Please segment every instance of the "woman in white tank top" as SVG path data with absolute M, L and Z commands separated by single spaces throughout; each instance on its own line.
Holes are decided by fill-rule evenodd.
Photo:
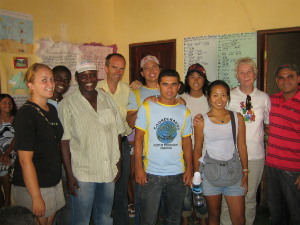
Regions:
M 224 81 L 216 80 L 209 85 L 208 90 L 208 96 L 211 109 L 208 113 L 204 115 L 199 125 L 194 128 L 195 136 L 194 159 L 194 168 L 195 172 L 199 172 L 200 161 L 203 164 L 202 155 L 202 148 L 204 142 L 205 144 L 205 148 L 211 157 L 218 160 L 228 160 L 232 158 L 234 151 L 234 146 L 232 133 L 231 118 L 228 110 L 225 109 L 226 104 L 230 101 L 230 88 Z M 208 208 L 208 219 L 210 225 L 220 224 L 220 215 L 222 194 L 224 195 L 228 205 L 233 225 L 240 225 L 245 224 L 245 201 L 244 196 L 247 192 L 248 186 L 248 167 L 247 150 L 245 138 L 245 123 L 242 115 L 238 113 L 235 113 L 236 126 L 238 127 L 237 141 L 237 145 L 243 172 L 243 176 L 237 184 L 227 187 L 217 187 L 210 185 L 203 174 L 201 175 L 203 179 L 203 192 L 207 202 Z

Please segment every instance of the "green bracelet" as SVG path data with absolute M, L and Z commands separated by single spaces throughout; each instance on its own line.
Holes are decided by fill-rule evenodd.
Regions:
M 249 173 L 250 171 L 251 170 L 245 169 L 243 169 L 243 173 Z

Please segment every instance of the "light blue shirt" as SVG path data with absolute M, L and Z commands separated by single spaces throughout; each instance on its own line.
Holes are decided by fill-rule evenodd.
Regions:
M 135 125 L 135 127 L 145 132 L 143 153 L 145 157 L 144 162 L 144 168 L 147 173 L 160 176 L 175 175 L 185 172 L 185 168 L 183 156 L 182 143 L 182 137 L 190 136 L 192 133 L 192 124 L 190 112 L 185 105 L 180 104 L 172 105 L 167 105 L 146 101 L 139 109 Z

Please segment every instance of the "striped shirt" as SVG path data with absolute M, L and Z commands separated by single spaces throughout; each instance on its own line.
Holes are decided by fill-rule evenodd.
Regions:
M 284 102 L 283 97 L 281 92 L 273 95 L 270 97 L 271 101 L 271 105 L 269 131 L 269 138 L 266 161 L 266 165 L 270 167 L 274 167 L 283 170 L 296 172 L 300 172 L 300 90 L 298 93 L 291 98 Z
M 88 182 L 112 182 L 116 175 L 118 170 L 116 165 L 119 160 L 120 156 L 118 140 L 118 134 L 125 132 L 125 127 L 123 123 L 122 118 L 114 101 L 108 94 L 96 88 L 98 92 L 97 99 L 97 113 L 84 96 L 82 96 L 78 88 L 71 96 L 69 96 L 63 99 L 58 106 L 58 114 L 64 129 L 64 134 L 62 140 L 70 140 L 70 146 L 72 170 L 74 175 L 79 181 Z

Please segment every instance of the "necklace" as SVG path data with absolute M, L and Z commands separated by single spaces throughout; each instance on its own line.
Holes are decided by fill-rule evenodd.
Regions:
M 226 113 L 222 120 L 218 119 L 216 116 L 215 117 L 211 111 L 212 116 L 214 117 L 222 123 L 224 123 L 224 118 L 226 117 Z

